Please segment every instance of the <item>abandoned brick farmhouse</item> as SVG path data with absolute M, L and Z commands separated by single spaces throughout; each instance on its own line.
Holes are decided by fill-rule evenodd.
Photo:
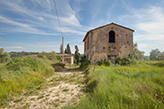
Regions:
M 87 32 L 83 40 L 84 44 L 84 55 L 88 58 L 86 59 L 91 61 L 91 64 L 94 64 L 98 62 L 96 61 L 107 59 L 105 60 L 110 60 L 113 62 L 115 62 L 115 60 L 118 56 L 121 58 L 127 57 L 128 55 L 133 53 L 133 34 L 134 30 L 131 29 L 117 24 L 115 23 L 112 23 L 96 28 Z

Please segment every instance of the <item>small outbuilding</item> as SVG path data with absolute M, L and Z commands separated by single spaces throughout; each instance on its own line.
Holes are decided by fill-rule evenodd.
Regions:
M 70 64 L 70 65 L 74 64 L 74 56 L 70 54 L 64 54 L 64 62 Z M 60 56 L 62 59 L 62 54 L 56 54 L 56 56 Z

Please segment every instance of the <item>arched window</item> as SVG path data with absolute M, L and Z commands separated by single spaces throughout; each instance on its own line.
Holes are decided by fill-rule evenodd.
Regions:
M 114 31 L 110 31 L 109 34 L 109 43 L 115 43 L 115 32 Z

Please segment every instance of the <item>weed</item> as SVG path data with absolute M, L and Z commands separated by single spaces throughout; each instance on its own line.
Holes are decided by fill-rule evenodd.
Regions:
M 19 102 L 23 100 L 23 98 L 19 98 L 19 99 L 14 100 L 14 102 Z
M 55 101 L 59 101 L 59 99 L 55 99 Z
M 48 96 L 50 96 L 50 94 L 45 95 Z
M 37 105 L 38 104 L 34 104 L 33 107 L 36 107 Z
M 30 105 L 30 103 L 25 103 L 27 104 L 23 107 L 29 107 Z
M 35 100 L 35 98 L 31 98 L 30 100 Z
M 69 82 L 74 82 L 75 80 L 74 79 L 70 79 Z
M 40 99 L 44 97 L 44 95 L 42 95 L 37 98 L 38 99 Z
M 23 95 L 27 96 L 31 95 L 33 92 L 34 91 L 29 91 L 27 92 Z
M 61 103 L 65 103 L 64 99 L 63 101 L 62 99 Z
M 57 107 L 59 106 L 59 103 L 54 103 L 54 106 Z
M 56 96 L 59 96 L 59 93 L 57 93 Z
M 69 89 L 64 89 L 61 91 L 65 92 L 69 91 Z

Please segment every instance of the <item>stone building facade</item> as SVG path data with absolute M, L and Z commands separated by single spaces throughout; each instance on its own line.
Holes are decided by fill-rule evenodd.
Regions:
M 118 56 L 121 58 L 127 57 L 128 55 L 133 53 L 133 34 L 134 30 L 131 29 L 117 24 L 115 23 L 110 23 L 110 24 L 100 27 L 94 29 L 87 32 L 83 40 L 84 44 L 84 54 L 87 58 L 87 59 L 91 61 L 91 64 L 94 64 L 98 62 L 96 61 L 107 59 L 105 60 L 110 60 L 113 62 L 115 62 L 115 60 Z

